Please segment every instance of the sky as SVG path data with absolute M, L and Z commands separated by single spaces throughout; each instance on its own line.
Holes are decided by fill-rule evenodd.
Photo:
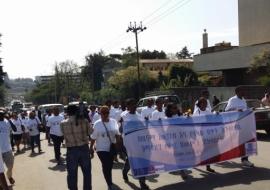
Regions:
M 185 45 L 193 53 L 198 54 L 202 45 L 202 37 L 203 29 L 207 29 L 209 37 L 209 46 L 222 41 L 230 42 L 234 45 L 238 45 L 238 0 L 22 0 L 0 0 L 0 33 L 2 34 L 1 41 L 2 45 L 0 55 L 3 59 L 4 72 L 7 72 L 10 78 L 23 78 L 30 77 L 34 79 L 35 76 L 53 74 L 53 66 L 57 63 L 68 60 L 72 60 L 79 65 L 85 65 L 85 56 L 91 53 L 97 53 L 102 49 L 106 54 L 115 53 L 121 53 L 121 49 L 130 46 L 135 48 L 135 38 L 133 33 L 126 31 L 130 22 L 138 22 L 143 21 L 143 25 L 148 28 L 138 35 L 139 43 L 139 49 L 154 50 L 162 50 L 168 53 L 175 53 L 181 50 Z

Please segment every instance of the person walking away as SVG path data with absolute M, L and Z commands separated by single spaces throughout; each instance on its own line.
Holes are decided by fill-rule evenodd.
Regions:
M 13 111 L 12 116 L 11 122 L 15 125 L 16 129 L 16 133 L 15 131 L 12 131 L 14 140 L 15 142 L 15 144 L 17 148 L 17 153 L 20 153 L 21 149 L 20 151 L 20 146 L 21 142 L 24 129 L 24 125 L 23 127 L 21 120 L 18 117 L 17 113 Z
M 124 114 L 122 114 L 121 121 L 122 129 L 123 127 L 123 122 L 133 121 L 142 120 L 141 116 L 140 115 L 136 113 L 136 101 L 133 99 L 128 99 L 126 103 L 127 103 L 127 109 L 128 111 Z M 127 182 L 129 181 L 128 176 L 129 175 L 127 175 L 130 169 L 130 165 L 128 159 L 127 153 L 125 149 L 126 158 L 123 170 L 122 171 L 123 179 Z M 149 190 L 149 186 L 145 183 L 146 179 L 145 177 L 140 177 L 138 178 L 139 180 L 140 186 L 142 190 Z M 123 137 L 124 138 L 125 138 L 124 134 Z
M 52 116 L 48 118 L 48 122 L 47 124 L 50 129 L 50 134 L 49 134 L 53 142 L 54 147 L 55 159 L 57 161 L 58 165 L 61 164 L 61 144 L 63 141 L 64 137 L 60 127 L 60 123 L 64 120 L 64 117 L 60 115 L 59 114 L 59 109 L 58 107 L 54 107 L 53 110 L 53 114 Z
M 239 111 L 241 112 L 247 109 L 248 109 L 246 101 L 244 98 L 244 93 L 242 89 L 238 87 L 235 90 L 235 96 L 231 97 L 228 101 L 227 105 L 225 109 L 226 112 L 231 111 Z M 248 167 L 252 167 L 255 165 L 248 160 L 248 156 L 245 156 L 241 158 L 241 160 L 243 165 Z
M 110 150 L 111 146 L 116 146 L 117 139 L 118 139 L 120 135 L 119 130 L 118 124 L 116 120 L 109 117 L 110 111 L 108 107 L 104 106 L 100 108 L 101 120 L 99 120 L 95 123 L 93 128 L 93 132 L 91 135 L 91 143 L 90 150 L 92 159 L 94 156 L 94 145 L 96 142 L 96 151 L 99 158 L 102 164 L 102 171 L 108 187 L 108 190 L 112 190 L 115 189 L 113 185 L 112 178 L 112 172 L 114 156 L 115 156 Z
M 197 108 L 196 112 L 193 113 L 193 116 L 201 116 L 206 115 L 210 115 L 213 113 L 209 110 L 205 108 L 207 108 L 207 101 L 204 97 L 200 97 L 202 98 L 199 98 L 197 105 L 198 109 Z M 206 170 L 210 172 L 215 173 L 215 170 L 211 168 L 211 166 L 210 165 L 206 165 Z
M 66 156 L 67 168 L 67 182 L 69 190 L 77 190 L 78 188 L 77 186 L 78 176 L 77 172 L 80 165 L 83 175 L 83 190 L 92 190 L 91 173 L 91 167 L 90 150 L 88 145 L 89 143 L 90 128 L 88 120 L 83 117 L 85 116 L 77 117 L 80 115 L 78 114 L 79 110 L 76 105 L 69 105 L 67 108 L 67 112 L 68 118 L 62 121 L 60 125 L 62 133 L 63 133 L 66 144 L 67 150 Z
M 49 119 L 52 115 L 52 111 L 51 109 L 47 109 L 43 119 L 43 126 L 45 126 L 46 138 L 48 142 L 48 146 L 49 145 L 51 144 L 50 131 L 50 126 L 48 125 L 48 121 Z
M 5 117 L 5 113 L 2 111 L 0 111 L 0 144 L 2 156 L 4 162 L 7 168 L 7 170 L 6 174 L 10 184 L 14 184 L 15 182 L 14 178 L 13 178 L 12 174 L 14 163 L 14 156 L 12 152 L 12 148 L 10 142 L 10 135 L 11 131 L 15 131 L 17 130 L 16 128 L 10 120 L 7 120 L 3 117 Z
M 33 154 L 36 152 L 34 151 L 35 143 L 38 147 L 38 152 L 40 153 L 42 152 L 41 148 L 40 137 L 40 133 L 41 123 L 37 116 L 36 118 L 35 112 L 31 111 L 33 112 L 30 112 L 29 117 L 27 124 L 27 128 L 29 129 L 30 140 L 31 148 L 31 154 Z

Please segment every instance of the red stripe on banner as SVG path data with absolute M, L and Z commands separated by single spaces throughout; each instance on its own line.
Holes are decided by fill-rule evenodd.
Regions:
M 256 142 L 256 139 L 251 139 L 253 140 L 248 141 L 243 144 L 239 145 L 239 146 L 228 151 L 213 157 L 199 163 L 198 166 L 201 165 L 205 165 L 218 162 L 229 160 L 235 158 L 241 157 L 246 155 L 245 152 L 245 144 L 251 142 Z

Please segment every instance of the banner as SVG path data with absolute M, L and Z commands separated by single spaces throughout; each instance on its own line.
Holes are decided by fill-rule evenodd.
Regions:
M 133 175 L 137 177 L 152 175 L 165 172 L 175 171 L 228 160 L 247 155 L 257 155 L 256 130 L 256 126 L 254 114 L 252 110 L 247 110 L 243 112 L 230 112 L 203 116 L 183 117 L 169 119 L 157 121 L 143 121 L 139 120 L 126 122 L 124 124 L 124 144 L 127 150 L 128 157 Z

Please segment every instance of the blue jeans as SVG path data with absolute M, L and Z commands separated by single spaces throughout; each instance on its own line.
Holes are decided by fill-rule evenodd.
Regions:
M 83 190 L 90 190 L 92 189 L 91 180 L 91 163 L 89 146 L 87 144 L 85 145 L 74 147 L 68 147 L 67 150 L 66 163 L 67 161 L 67 177 L 68 189 L 71 190 L 78 190 L 77 184 L 78 172 L 78 166 L 80 166 L 83 174 Z

